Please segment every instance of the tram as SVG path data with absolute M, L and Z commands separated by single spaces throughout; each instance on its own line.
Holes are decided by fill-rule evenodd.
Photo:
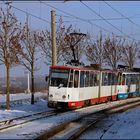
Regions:
M 105 102 L 121 99 L 126 99 L 126 98 L 139 96 L 140 91 L 139 86 L 140 88 L 140 74 L 135 72 L 124 72 L 109 70 L 96 70 L 91 68 L 81 67 L 72 66 L 68 65 L 70 66 L 52 66 L 50 67 L 49 88 L 48 103 L 48 107 L 55 108 L 74 108 L 86 106 Z

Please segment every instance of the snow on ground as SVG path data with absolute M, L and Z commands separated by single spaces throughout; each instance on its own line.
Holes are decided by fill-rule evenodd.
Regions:
M 11 94 L 10 97 L 10 103 L 11 101 L 10 105 L 10 107 L 11 105 L 10 110 L 6 110 L 6 105 L 5 101 L 6 97 L 5 95 L 0 95 L 0 120 L 2 120 L 15 117 L 25 115 L 30 113 L 41 112 L 39 111 L 44 111 L 48 110 L 47 103 L 47 95 L 46 93 L 42 93 L 38 92 L 39 93 L 35 93 L 34 98 L 35 96 L 35 104 L 31 105 L 30 101 L 31 97 L 31 94 L 19 93 L 21 94 Z
M 140 132 L 139 134 L 140 126 L 140 106 L 139 108 L 137 107 L 136 109 L 132 109 L 127 111 L 120 114 L 112 115 L 108 118 L 106 118 L 94 127 L 88 131 L 89 132 L 84 134 L 79 138 L 84 139 L 124 139 L 122 138 L 128 139 L 132 139 L 136 138 L 140 139 Z M 33 122 L 28 123 L 27 125 L 23 125 L 20 127 L 14 129 L 10 129 L 7 131 L 0 132 L 0 139 L 31 139 L 35 138 L 40 134 L 41 134 L 45 131 L 50 129 L 65 121 L 69 121 L 82 115 L 86 113 L 93 112 L 95 112 L 100 109 L 106 108 L 107 106 L 111 106 L 117 103 L 120 103 L 124 101 L 116 101 L 118 102 L 114 102 L 96 105 L 92 107 L 85 108 L 84 110 L 82 109 L 61 115 L 58 115 L 43 119 L 37 120 Z M 0 109 L 0 119 L 2 120 L 7 118 L 11 118 L 17 116 L 21 116 L 29 113 L 33 113 L 41 111 L 45 111 L 50 110 L 47 106 L 47 100 L 45 99 L 40 99 L 33 105 L 29 104 L 31 103 L 26 104 L 26 103 L 16 105 L 13 107 L 8 111 L 4 109 Z M 13 99 L 17 100 L 17 96 L 19 100 L 20 99 L 22 99 L 28 96 L 30 99 L 30 95 L 23 94 L 23 96 L 22 97 L 22 93 L 20 97 L 19 96 L 15 94 Z M 44 94 L 44 93 L 39 93 L 38 96 L 43 97 L 40 95 Z M 0 99 L 0 103 L 2 103 L 3 99 Z
M 113 139 L 140 139 L 140 107 L 136 107 L 138 108 L 131 109 L 126 111 L 122 113 L 115 114 L 110 116 L 99 123 L 98 123 L 91 128 L 90 129 L 88 132 L 83 133 L 79 139 Z

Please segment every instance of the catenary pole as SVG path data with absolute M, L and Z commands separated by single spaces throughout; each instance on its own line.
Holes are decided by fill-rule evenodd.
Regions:
M 52 66 L 57 64 L 57 54 L 56 41 L 56 30 L 55 17 L 55 12 L 53 9 L 51 12 L 51 29 L 52 43 Z

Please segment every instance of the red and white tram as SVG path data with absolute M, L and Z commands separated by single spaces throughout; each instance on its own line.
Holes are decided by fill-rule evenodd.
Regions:
M 49 89 L 48 102 L 48 106 L 54 108 L 72 108 L 85 106 L 94 104 L 99 103 L 106 102 L 110 100 L 117 100 L 118 88 L 117 90 L 118 76 L 118 72 L 115 72 L 111 70 L 95 70 L 87 68 L 81 67 L 82 68 L 70 66 L 51 66 L 50 68 Z

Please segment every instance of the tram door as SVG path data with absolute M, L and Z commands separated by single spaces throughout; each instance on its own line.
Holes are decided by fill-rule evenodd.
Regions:
M 74 101 L 78 101 L 79 95 L 79 71 L 77 70 L 71 70 L 69 81 L 69 85 L 67 86 L 70 88 L 66 89 L 69 91 L 67 91 L 70 95 L 70 100 Z
M 117 77 L 117 73 L 110 73 L 110 77 L 109 80 L 110 78 L 111 92 L 111 100 L 116 100 L 117 98 L 117 85 L 118 81 Z

